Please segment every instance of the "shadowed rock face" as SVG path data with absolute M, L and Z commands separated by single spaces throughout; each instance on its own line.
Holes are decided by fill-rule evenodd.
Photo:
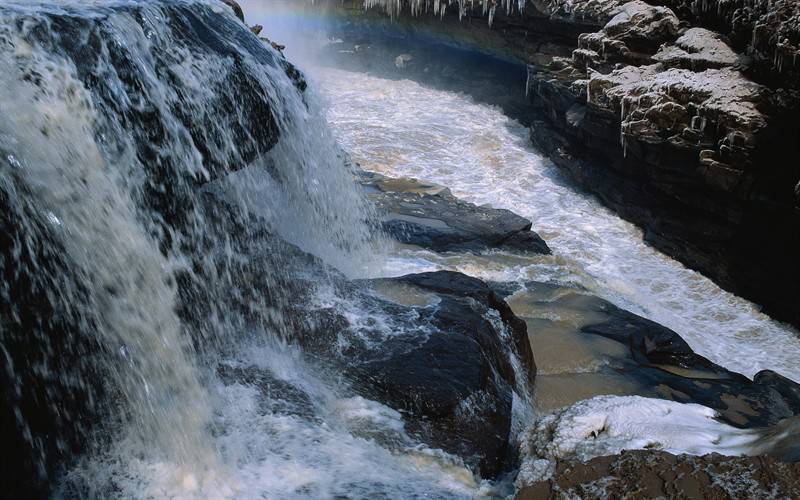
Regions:
M 375 203 L 382 218 L 382 229 L 393 238 L 403 243 L 416 245 L 440 252 L 451 251 L 479 252 L 494 249 L 533 254 L 551 254 L 549 247 L 532 229 L 530 221 L 507 210 L 474 205 L 456 198 L 444 187 L 427 184 L 411 179 L 393 179 L 369 172 L 361 172 L 361 183 L 366 188 L 369 198 Z
M 793 255 L 799 250 L 797 201 L 791 192 L 800 177 L 796 163 L 785 160 L 797 156 L 798 123 L 790 117 L 799 104 L 792 78 L 766 78 L 749 64 L 752 51 L 719 33 L 706 29 L 719 27 L 705 17 L 689 16 L 680 21 L 669 8 L 645 6 L 642 2 L 632 2 L 611 10 L 616 15 L 595 33 L 581 35 L 571 58 L 554 58 L 549 64 L 530 65 L 529 94 L 543 118 L 531 127 L 531 140 L 581 183 L 622 216 L 644 227 L 646 241 L 715 280 L 722 286 L 759 303 L 778 318 L 799 324 L 796 305 L 800 268 Z M 687 19 L 702 25 L 687 29 Z
M 550 480 L 537 483 L 518 492 L 516 500 L 524 500 L 609 497 L 614 498 L 626 496 L 641 498 L 750 498 L 765 496 L 781 498 L 793 498 L 800 495 L 800 463 L 789 464 L 779 462 L 770 457 L 728 457 L 715 454 L 702 456 L 672 455 L 664 451 L 626 451 L 619 455 L 595 458 L 586 463 L 575 461 L 559 461 Z

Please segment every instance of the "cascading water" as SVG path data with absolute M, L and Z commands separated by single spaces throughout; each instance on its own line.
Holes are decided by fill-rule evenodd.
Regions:
M 303 309 L 334 272 L 319 259 L 347 274 L 368 267 L 377 244 L 370 230 L 369 213 L 301 75 L 282 56 L 249 32 L 222 3 L 209 0 L 80 2 L 74 0 L 11 2 L 0 7 L 0 192 L 2 234 L 0 351 L 4 359 L 2 424 L 12 449 L 4 456 L 3 472 L 26 479 L 19 493 L 56 491 L 65 497 L 271 497 L 393 494 L 461 497 L 479 485 L 457 460 L 422 446 L 404 433 L 400 413 L 347 391 L 346 384 L 305 358 L 294 345 L 302 320 L 286 311 Z

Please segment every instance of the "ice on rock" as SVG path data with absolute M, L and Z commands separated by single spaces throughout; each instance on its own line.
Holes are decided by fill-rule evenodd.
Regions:
M 641 449 L 656 449 L 675 454 L 702 455 L 712 453 L 727 455 L 753 454 L 761 437 L 759 431 L 738 429 L 715 420 L 716 412 L 704 406 L 636 396 L 597 396 L 543 416 L 528 430 L 521 449 L 523 460 L 518 481 L 521 486 L 548 479 L 554 460 L 575 458 L 585 462 L 596 457 L 617 454 L 624 450 Z

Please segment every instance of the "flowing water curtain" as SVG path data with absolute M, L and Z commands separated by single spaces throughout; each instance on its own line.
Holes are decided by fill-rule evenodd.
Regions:
M 46 473 L 51 456 L 76 447 L 64 442 L 46 444 L 49 429 L 29 425 L 76 411 L 71 422 L 85 421 L 85 408 L 64 408 L 67 397 L 57 387 L 71 387 L 91 407 L 101 385 L 110 396 L 101 405 L 116 416 L 121 438 L 143 452 L 175 463 L 200 464 L 215 454 L 206 444 L 211 411 L 203 385 L 206 345 L 224 343 L 245 323 L 244 314 L 229 307 L 231 291 L 243 282 L 242 267 L 256 233 L 288 231 L 287 239 L 342 262 L 370 240 L 365 204 L 343 160 L 332 153 L 335 144 L 325 129 L 300 76 L 274 49 L 266 46 L 217 2 L 87 4 L 74 0 L 32 6 L 22 1 L 0 6 L 0 197 L 4 234 L 1 342 L 6 363 L 7 397 L 18 408 L 15 424 L 42 462 L 35 467 Z M 290 334 L 280 313 L 281 303 L 291 300 L 282 289 L 281 257 L 263 249 L 261 289 L 248 298 L 247 320 L 259 324 L 263 334 Z M 250 169 L 250 178 L 262 180 L 265 191 L 248 194 L 227 177 L 231 171 Z M 225 205 L 209 205 L 213 183 L 231 184 Z M 254 197 L 275 201 L 269 205 L 254 203 Z M 220 213 L 237 224 L 218 222 Z M 76 432 L 73 441 L 88 440 Z

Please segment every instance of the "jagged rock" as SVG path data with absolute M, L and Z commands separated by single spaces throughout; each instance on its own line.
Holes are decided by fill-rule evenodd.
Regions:
M 634 139 L 652 142 L 671 141 L 676 147 L 712 145 L 721 140 L 716 156 L 724 161 L 734 154 L 741 155 L 733 163 L 741 168 L 746 164 L 755 142 L 755 135 L 766 126 L 766 118 L 756 107 L 765 91 L 763 87 L 743 78 L 739 72 L 729 69 L 695 72 L 677 69 L 662 71 L 660 66 L 626 67 L 608 75 L 592 74 L 588 84 L 588 101 L 622 117 L 622 139 Z M 683 133 L 688 128 L 691 132 Z
M 745 54 L 753 60 L 747 73 L 776 87 L 800 88 L 800 4 L 794 0 L 751 1 L 747 0 L 707 0 L 700 2 L 689 0 L 664 0 L 664 3 L 697 26 L 706 27 L 720 32 L 730 38 L 732 48 L 740 53 Z
M 721 35 L 703 28 L 691 28 L 684 33 L 675 41 L 674 45 L 665 45 L 653 56 L 653 60 L 659 62 L 668 67 L 675 67 L 687 69 L 694 71 L 702 71 L 708 69 L 719 69 L 734 66 L 739 61 L 739 57 L 733 49 L 722 40 Z
M 361 172 L 360 180 L 382 216 L 382 227 L 391 236 L 401 242 L 425 247 L 437 251 L 465 251 L 478 252 L 494 248 L 527 253 L 550 254 L 547 244 L 531 229 L 531 222 L 507 210 L 474 205 L 454 197 L 446 188 L 409 179 L 390 179 L 375 173 Z
M 236 0 L 222 0 L 222 2 L 231 8 L 236 16 L 244 23 L 245 22 L 243 10 Z
M 606 497 L 615 498 L 632 496 L 638 498 L 793 498 L 800 495 L 800 463 L 786 464 L 769 457 L 728 457 L 715 454 L 700 456 L 681 455 L 675 456 L 664 451 L 625 451 L 618 455 L 595 458 L 585 463 L 574 460 L 558 461 L 551 479 L 539 482 L 522 489 L 516 496 L 517 500 L 584 498 Z
M 388 279 L 371 280 L 365 284 L 372 295 L 366 299 L 367 309 L 400 321 L 388 336 L 353 324 L 332 345 L 340 345 L 346 372 L 359 392 L 402 412 L 409 432 L 422 436 L 426 442 L 462 457 L 485 477 L 495 477 L 510 466 L 514 453 L 509 447 L 513 391 L 525 394 L 536 373 L 524 323 L 515 317 L 505 302 L 481 281 L 458 273 L 441 271 Z M 524 373 L 516 374 L 509 355 L 518 351 Z
M 611 39 L 622 40 L 636 49 L 657 46 L 661 43 L 673 40 L 677 35 L 679 24 L 678 19 L 670 9 L 662 7 L 655 7 L 640 0 L 636 0 L 620 6 L 618 13 L 605 25 L 602 31 Z
M 620 6 L 626 3 L 629 0 L 532 0 L 533 5 L 541 12 L 554 18 L 567 19 L 584 22 L 593 21 L 602 25 L 612 18 L 618 11 Z

